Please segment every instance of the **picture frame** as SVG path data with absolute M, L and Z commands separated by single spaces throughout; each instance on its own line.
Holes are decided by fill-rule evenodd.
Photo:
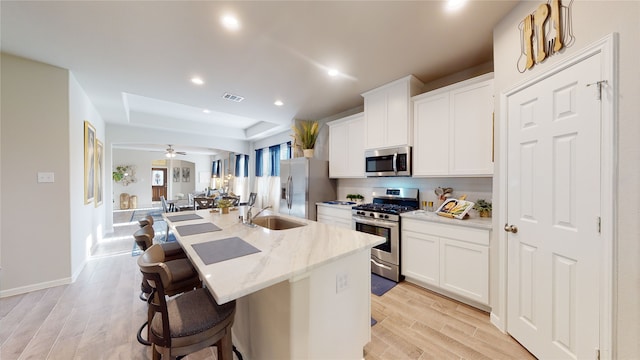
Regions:
M 100 140 L 96 139 L 95 146 L 95 183 L 94 187 L 95 191 L 95 198 L 94 202 L 96 208 L 103 204 L 103 195 L 104 191 L 103 187 L 104 179 L 104 145 Z
M 84 205 L 94 202 L 95 192 L 95 161 L 96 131 L 94 126 L 88 121 L 84 121 Z
M 174 167 L 173 170 L 173 182 L 180 182 L 180 168 L 178 167 Z
M 182 182 L 190 182 L 190 168 L 188 167 L 183 167 L 182 170 Z

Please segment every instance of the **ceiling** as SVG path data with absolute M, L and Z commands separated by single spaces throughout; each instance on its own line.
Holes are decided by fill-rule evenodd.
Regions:
M 492 30 L 495 24 L 517 4 L 518 0 L 472 1 L 456 12 L 446 11 L 444 1 L 143 1 L 4 1 L 0 1 L 1 51 L 68 69 L 72 72 L 106 122 L 185 133 L 207 134 L 241 140 L 255 140 L 286 130 L 294 119 L 321 119 L 363 105 L 361 93 L 410 74 L 429 82 L 492 60 Z M 235 15 L 241 27 L 234 32 L 224 28 L 219 20 L 226 14 Z M 221 98 L 226 93 L 245 97 L 241 103 Z M 195 85 L 189 79 L 199 76 L 205 84 Z M 330 69 L 337 69 L 339 74 L 333 78 L 326 73 Z M 276 100 L 283 101 L 283 106 L 273 105 Z M 173 144 L 179 152 L 181 144 Z

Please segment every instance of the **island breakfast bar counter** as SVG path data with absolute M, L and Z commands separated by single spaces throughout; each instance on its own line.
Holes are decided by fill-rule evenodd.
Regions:
M 223 215 L 209 209 L 176 213 L 182 215 L 197 214 L 201 219 L 178 221 L 171 221 L 175 213 L 163 216 L 214 298 L 220 304 L 237 299 L 236 319 L 233 328 L 234 343 L 246 358 L 311 359 L 330 358 L 361 359 L 363 347 L 370 339 L 370 248 L 384 242 L 384 238 L 303 219 L 277 214 L 277 216 L 307 225 L 285 230 L 272 230 L 258 226 L 250 227 L 241 223 L 236 211 Z M 207 265 L 194 249 L 193 245 L 237 237 L 260 251 Z M 183 225 L 214 223 L 220 230 L 185 236 L 181 236 L 177 230 Z M 275 215 L 265 211 L 263 215 Z

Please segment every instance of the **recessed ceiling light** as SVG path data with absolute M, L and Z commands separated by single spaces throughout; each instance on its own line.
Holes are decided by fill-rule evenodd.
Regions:
M 277 99 L 274 103 L 274 105 L 279 106 L 283 106 L 284 104 L 282 101 L 278 100 Z
M 204 108 L 203 113 L 209 114 L 210 112 L 210 110 L 209 109 L 205 109 Z
M 226 15 L 222 17 L 221 21 L 224 27 L 230 30 L 237 30 L 240 28 L 240 24 L 237 18 L 231 15 Z
M 467 0 L 448 0 L 446 4 L 446 9 L 449 11 L 453 11 L 458 10 L 464 6 Z
M 338 75 L 339 74 L 338 70 L 334 69 L 330 69 L 329 71 L 328 69 L 328 75 L 334 77 Z
M 191 77 L 191 82 L 198 85 L 202 85 L 204 84 L 204 80 L 200 79 L 202 78 L 197 77 L 193 77 L 192 79 Z

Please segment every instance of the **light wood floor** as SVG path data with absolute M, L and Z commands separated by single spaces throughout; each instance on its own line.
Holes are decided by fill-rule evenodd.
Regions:
M 141 278 L 135 257 L 131 256 L 132 241 L 114 235 L 112 241 L 125 252 L 110 256 L 106 246 L 88 263 L 77 280 L 72 284 L 0 299 L 0 359 L 151 359 L 150 347 L 139 345 L 134 335 L 146 318 L 146 304 L 138 299 Z M 365 348 L 365 360 L 386 359 L 534 359 L 531 355 L 509 336 L 501 333 L 489 323 L 488 314 L 404 282 L 380 297 L 372 295 L 372 315 L 378 322 L 372 329 L 372 341 Z M 187 359 L 215 359 L 214 350 L 209 348 L 187 357 Z
M 511 337 L 502 333 L 490 323 L 488 314 L 484 312 L 406 282 L 401 282 L 382 296 L 371 295 L 372 317 L 379 322 L 372 327 L 371 341 L 365 348 L 365 360 L 388 359 L 536 359 L 532 355 Z

